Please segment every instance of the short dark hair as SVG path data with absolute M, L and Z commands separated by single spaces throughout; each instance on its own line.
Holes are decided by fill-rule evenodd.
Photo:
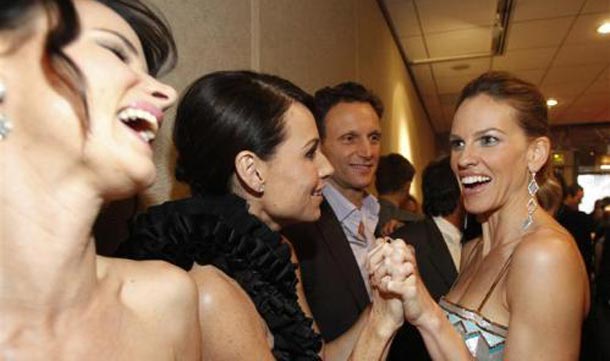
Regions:
M 52 79 L 51 83 L 56 89 L 67 90 L 69 94 L 79 98 L 81 110 L 86 116 L 87 112 L 85 91 L 81 73 L 72 60 L 63 52 L 63 48 L 76 39 L 80 32 L 80 23 L 73 2 L 69 0 L 22 0 L 18 1 L 0 1 L 0 31 L 14 32 L 16 35 L 14 40 L 9 43 L 5 52 L 9 53 L 20 47 L 24 40 L 32 35 L 30 24 L 33 17 L 38 11 L 44 12 L 48 19 L 54 19 L 45 35 L 45 39 L 42 63 L 45 75 Z
M 356 102 L 369 103 L 380 119 L 383 115 L 384 109 L 382 101 L 376 95 L 361 84 L 352 81 L 340 83 L 332 87 L 324 87 L 315 92 L 314 100 L 315 104 L 315 111 L 314 113 L 321 139 L 325 137 L 325 117 L 329 110 L 340 102 L 352 103 Z
M 143 49 L 148 68 L 148 72 L 153 76 L 161 75 L 171 70 L 175 66 L 177 59 L 177 49 L 171 29 L 167 22 L 158 9 L 152 6 L 144 4 L 141 0 L 96 0 L 110 8 L 122 17 L 130 26 L 134 31 L 142 44 Z
M 456 208 L 460 201 L 461 191 L 456 177 L 451 168 L 449 157 L 443 157 L 441 160 L 430 162 L 423 172 L 422 176 L 423 208 L 425 214 L 432 217 L 439 216 L 445 216 L 451 214 Z
M 72 60 L 63 52 L 63 48 L 76 39 L 80 32 L 80 24 L 77 13 L 72 0 L 20 0 L 18 1 L 3 1 L 0 6 L 0 30 L 15 30 L 23 26 L 29 16 L 38 8 L 43 10 L 49 15 L 57 16 L 46 36 L 44 56 L 43 62 L 46 66 L 47 76 L 51 77 L 58 88 L 66 89 L 68 93 L 77 97 L 81 104 L 72 104 L 84 114 L 83 125 L 88 126 L 88 106 L 86 100 L 86 91 L 84 78 L 80 70 Z M 150 75 L 155 76 L 162 72 L 171 70 L 175 64 L 177 59 L 175 43 L 170 28 L 160 14 L 144 4 L 139 0 L 95 0 L 111 9 L 124 19 L 136 33 L 142 45 Z
M 408 159 L 397 153 L 390 153 L 390 154 L 379 157 L 378 167 L 376 173 L 376 177 L 375 186 L 378 193 L 382 195 L 399 191 L 404 189 L 406 183 L 410 183 L 412 181 L 415 174 L 415 169 Z
M 273 156 L 277 146 L 285 140 L 285 113 L 293 103 L 298 102 L 310 109 L 313 105 L 311 96 L 289 81 L 273 75 L 257 73 L 249 71 L 221 71 L 205 75 L 189 86 L 179 103 L 173 133 L 173 139 L 178 152 L 175 175 L 178 180 L 187 183 L 194 194 L 226 194 L 231 192 L 231 178 L 235 171 L 234 160 L 238 153 L 244 150 L 250 150 L 263 160 L 268 159 Z
M 574 183 L 566 187 L 565 192 L 566 197 L 568 196 L 575 197 L 578 192 L 583 190 L 583 189 L 578 183 Z

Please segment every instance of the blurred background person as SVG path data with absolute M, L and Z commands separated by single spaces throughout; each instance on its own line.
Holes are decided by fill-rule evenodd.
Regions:
M 424 219 L 410 223 L 391 234 L 392 238 L 401 239 L 414 247 L 417 256 L 418 268 L 423 282 L 431 296 L 437 301 L 449 291 L 457 276 L 460 266 L 462 234 L 465 212 L 462 204 L 460 187 L 450 165 L 449 157 L 445 157 L 439 160 L 431 162 L 423 171 L 422 180 L 423 208 L 426 215 Z M 415 327 L 406 323 L 398 332 L 390 350 L 388 359 L 393 360 L 407 359 L 413 361 L 431 359 L 419 333 Z
M 409 195 L 411 184 L 416 172 L 414 167 L 409 160 L 397 153 L 392 153 L 380 157 L 375 177 L 375 185 L 380 206 L 379 215 L 379 219 L 376 230 L 376 235 L 388 235 L 398 228 L 409 223 L 423 218 L 419 215 L 400 208 L 400 204 L 404 202 Z

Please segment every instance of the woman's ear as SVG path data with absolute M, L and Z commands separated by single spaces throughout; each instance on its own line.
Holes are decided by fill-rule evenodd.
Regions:
M 264 192 L 264 187 L 265 181 L 262 170 L 264 162 L 254 153 L 248 150 L 239 152 L 235 158 L 235 164 L 236 174 L 240 182 L 250 191 L 261 194 Z
M 531 172 L 538 172 L 543 166 L 547 161 L 550 155 L 550 150 L 551 146 L 549 137 L 543 136 L 534 139 L 530 144 L 528 151 L 528 167 Z

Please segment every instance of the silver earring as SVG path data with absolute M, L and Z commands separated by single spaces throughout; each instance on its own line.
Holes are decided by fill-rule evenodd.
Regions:
M 259 193 L 264 193 L 265 188 L 264 184 L 261 184 L 259 188 Z
M 533 222 L 533 215 L 538 206 L 536 198 L 536 194 L 539 189 L 539 186 L 536 181 L 536 172 L 530 172 L 531 179 L 527 186 L 528 192 L 530 197 L 527 203 L 527 217 L 523 224 L 523 230 L 527 230 Z
M 10 132 L 13 126 L 12 123 L 4 114 L 0 113 L 0 141 L 6 138 Z M 0 104 L 4 101 L 6 93 L 6 87 L 4 83 L 0 82 Z

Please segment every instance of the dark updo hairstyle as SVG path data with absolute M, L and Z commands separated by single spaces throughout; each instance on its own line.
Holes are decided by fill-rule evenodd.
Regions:
M 63 48 L 76 39 L 80 32 L 80 26 L 77 14 L 72 0 L 17 0 L 19 1 L 0 1 L 0 31 L 12 31 L 17 30 L 21 27 L 27 27 L 29 17 L 36 11 L 40 9 L 44 10 L 51 21 L 51 25 L 46 36 L 43 63 L 47 76 L 58 81 L 51 84 L 57 84 L 58 90 L 66 90 L 68 94 L 78 97 L 80 104 L 75 104 L 82 112 L 84 116 L 83 122 L 86 126 L 88 122 L 88 109 L 86 101 L 86 89 L 84 77 L 74 62 L 63 52 Z M 151 75 L 155 76 L 162 72 L 171 70 L 177 61 L 176 48 L 172 33 L 169 27 L 162 17 L 138 0 L 95 0 L 110 8 L 122 17 L 134 30 L 142 44 L 148 68 Z M 11 47 L 18 47 L 19 43 L 11 44 Z
M 260 159 L 267 160 L 273 156 L 277 146 L 285 140 L 285 121 L 284 116 L 292 103 L 299 102 L 311 110 L 312 104 L 311 96 L 289 81 L 276 76 L 248 71 L 222 71 L 209 74 L 197 80 L 187 89 L 178 106 L 173 133 L 173 138 L 178 154 L 175 173 L 177 180 L 187 183 L 193 194 L 226 194 L 231 192 L 231 178 L 235 171 L 234 161 L 238 153 L 245 150 L 253 151 Z
M 340 103 L 353 103 L 358 102 L 365 103 L 369 103 L 376 113 L 381 119 L 384 111 L 383 103 L 376 95 L 361 84 L 354 82 L 344 82 L 332 87 L 325 87 L 316 91 L 314 100 L 315 104 L 315 111 L 314 113 L 320 137 L 324 138 L 326 134 L 324 119 L 331 108 Z
M 550 139 L 550 135 L 547 106 L 545 98 L 535 85 L 522 80 L 509 73 L 503 72 L 491 71 L 483 74 L 466 85 L 462 91 L 458 99 L 456 109 L 466 100 L 481 94 L 484 94 L 499 102 L 503 102 L 511 106 L 513 110 L 519 125 L 529 139 L 533 139 L 539 137 L 546 137 Z M 551 157 L 548 157 L 546 162 L 543 166 L 536 174 L 537 179 L 540 184 L 544 184 L 552 172 L 551 165 Z

